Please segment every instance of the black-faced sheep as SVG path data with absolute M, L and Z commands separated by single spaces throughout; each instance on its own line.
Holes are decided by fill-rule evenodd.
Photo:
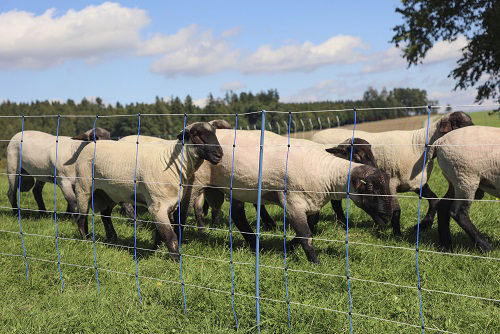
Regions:
M 77 224 L 82 237 L 88 237 L 88 225 L 87 214 L 92 196 L 92 175 L 94 179 L 94 212 L 100 212 L 106 231 L 106 236 L 111 239 L 116 238 L 116 233 L 113 227 L 110 216 L 112 209 L 117 202 L 134 202 L 134 174 L 136 170 L 136 196 L 138 205 L 146 206 L 156 221 L 157 236 L 165 243 L 173 258 L 178 259 L 178 242 L 170 217 L 172 213 L 178 206 L 178 199 L 180 188 L 180 174 L 182 170 L 182 181 L 189 180 L 205 159 L 215 165 L 223 158 L 223 152 L 215 135 L 216 129 L 208 123 L 200 122 L 192 124 L 185 128 L 184 133 L 180 133 L 177 141 L 162 141 L 158 144 L 141 146 L 136 157 L 136 147 L 127 142 L 102 141 L 84 148 L 79 157 L 76 164 L 76 173 L 77 177 L 76 190 L 79 216 L 77 220 Z M 181 155 L 183 148 L 181 142 L 184 134 L 185 143 L 183 160 Z M 190 188 L 183 188 L 184 193 Z M 136 158 L 139 164 L 136 169 Z
M 474 126 L 456 130 L 435 141 L 429 153 L 431 157 L 436 156 L 443 173 L 449 184 L 449 188 L 444 198 L 438 203 L 438 230 L 441 244 L 447 249 L 451 249 L 450 220 L 450 215 L 474 241 L 479 248 L 484 251 L 491 251 L 493 247 L 471 222 L 469 211 L 472 201 L 476 198 L 482 198 L 485 192 L 500 198 L 500 128 L 481 126 Z M 446 200 L 448 198 L 455 200 Z
M 14 211 L 17 211 L 17 193 L 18 189 L 21 142 L 23 137 L 22 152 L 21 191 L 25 192 L 33 188 L 33 194 L 38 206 L 38 210 L 42 213 L 46 211 L 42 195 L 43 186 L 47 182 L 53 183 L 54 167 L 56 163 L 56 136 L 38 131 L 23 131 L 16 134 L 12 137 L 7 148 L 7 169 L 9 188 L 7 195 Z M 68 204 L 66 211 L 71 213 L 76 212 L 76 200 L 74 191 L 75 179 L 75 163 L 82 149 L 94 140 L 94 131 L 92 129 L 75 137 L 59 136 L 57 146 L 57 176 L 56 183 L 60 188 Z M 101 128 L 95 128 L 95 140 L 108 140 L 112 138 L 107 130 Z
M 309 261 L 318 262 L 312 243 L 312 235 L 308 223 L 308 218 L 316 214 L 329 200 L 340 200 L 345 197 L 348 184 L 348 172 L 350 162 L 325 151 L 323 147 L 314 145 L 309 141 L 292 138 L 288 164 L 286 203 L 287 215 L 291 225 L 296 232 L 296 237 L 292 243 L 301 243 Z M 236 131 L 236 143 L 234 156 L 233 201 L 233 220 L 251 247 L 255 247 L 255 236 L 246 219 L 242 202 L 257 203 L 257 191 L 260 137 L 260 131 Z M 392 208 L 389 189 L 389 178 L 384 172 L 371 166 L 352 163 L 350 196 L 354 203 L 368 213 L 374 221 L 382 225 L 388 222 L 392 215 Z M 266 131 L 262 175 L 262 202 L 285 206 L 284 185 L 288 138 Z M 229 184 L 231 176 L 232 164 L 231 154 L 227 153 L 217 166 L 205 164 L 195 173 L 193 196 L 200 187 L 214 187 L 207 193 L 207 198 L 212 203 L 212 196 L 224 197 L 221 192 L 230 193 Z M 221 146 L 229 148 L 233 146 L 234 130 L 218 130 L 217 137 Z
M 377 166 L 390 176 L 390 187 L 391 193 L 413 191 L 419 194 L 421 181 L 427 127 L 411 131 L 391 131 L 375 133 L 360 131 L 355 131 L 355 136 L 367 140 L 371 145 Z M 428 144 L 432 144 L 439 138 L 452 130 L 473 125 L 470 117 L 461 111 L 444 115 L 440 120 L 430 124 L 428 135 Z M 316 133 L 312 138 L 313 141 L 324 144 L 336 144 L 353 134 L 351 129 L 327 129 Z M 422 229 L 431 227 L 436 211 L 436 207 L 439 201 L 438 199 L 429 199 L 429 209 L 421 224 Z M 422 193 L 423 197 L 433 198 L 437 197 L 427 184 L 433 166 L 431 160 L 424 171 Z M 394 234 L 400 234 L 400 208 L 396 207 L 392 220 Z

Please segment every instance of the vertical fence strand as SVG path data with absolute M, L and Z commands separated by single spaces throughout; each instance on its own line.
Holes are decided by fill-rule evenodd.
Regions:
M 229 219 L 229 227 L 230 249 L 230 258 L 231 280 L 232 286 L 231 290 L 232 308 L 234 319 L 235 319 L 236 329 L 238 329 L 239 325 L 237 314 L 235 308 L 235 277 L 233 259 L 233 238 L 232 229 L 233 231 L 232 224 L 232 204 L 233 188 L 232 190 L 234 175 L 234 157 L 235 151 L 236 137 L 238 125 L 238 114 L 235 115 L 234 138 L 232 150 L 232 165 L 230 183 L 230 196 Z
M 138 157 L 139 143 L 141 123 L 140 122 L 141 118 L 141 114 L 139 112 L 138 117 L 138 125 L 136 145 L 136 157 L 134 173 L 134 258 L 136 266 L 136 274 L 135 274 L 138 297 L 142 303 L 142 298 L 140 289 L 139 276 L 139 268 L 137 254 L 137 179 Z
M 28 278 L 28 266 L 27 253 L 25 245 L 22 225 L 21 212 L 21 193 L 22 171 L 22 155 L 24 136 L 24 129 L 25 117 L 26 116 L 22 115 L 21 126 L 21 138 L 20 142 L 19 161 L 18 181 L 17 208 L 17 213 L 21 242 L 23 250 L 24 259 L 25 265 L 25 274 L 27 280 Z
M 182 269 L 183 269 L 182 254 L 182 232 L 181 215 L 182 217 L 181 210 L 181 196 L 183 191 L 182 180 L 182 169 L 184 157 L 185 137 L 186 126 L 187 118 L 187 114 L 184 114 L 183 128 L 182 141 L 181 153 L 180 168 L 180 178 L 178 198 L 178 230 L 179 234 L 178 237 L 179 241 L 178 242 L 179 255 L 180 277 L 181 289 L 183 297 L 183 302 L 184 312 L 187 313 L 186 301 L 185 286 L 185 282 L 184 284 Z
M 259 285 L 260 273 L 260 258 L 259 253 L 260 249 L 260 229 L 261 207 L 262 180 L 263 151 L 264 147 L 265 120 L 266 115 L 266 111 L 262 109 L 261 114 L 261 128 L 260 149 L 259 158 L 258 181 L 257 204 L 256 231 L 256 285 L 256 315 L 257 329 L 259 333 L 261 328 L 260 315 L 260 289 Z
M 56 206 L 57 202 L 56 198 L 57 180 L 57 174 L 58 152 L 59 133 L 60 125 L 60 114 L 57 118 L 56 135 L 55 160 L 54 169 L 53 181 L 54 187 L 53 186 L 54 203 L 54 208 L 53 217 L 55 229 L 55 240 L 57 255 L 57 264 L 61 286 L 61 290 L 64 291 L 64 283 L 62 275 L 61 264 L 61 258 L 58 241 L 59 241 L 58 231 L 57 210 Z
M 291 311 L 289 295 L 288 282 L 288 267 L 287 263 L 286 242 L 286 213 L 287 191 L 288 169 L 288 162 L 290 147 L 290 132 L 292 115 L 289 111 L 288 132 L 288 141 L 287 150 L 285 171 L 284 186 L 284 213 L 283 218 L 284 224 L 283 231 L 283 239 L 284 261 L 284 271 L 283 276 L 285 288 L 285 294 L 287 306 L 288 323 L 288 328 L 292 327 L 291 326 Z
M 353 108 L 354 116 L 354 122 L 350 150 L 349 168 L 348 171 L 348 181 L 346 197 L 346 236 L 345 240 L 346 254 L 346 275 L 348 291 L 348 309 L 349 325 L 350 333 L 354 332 L 353 331 L 352 324 L 352 299 L 350 283 L 350 277 L 349 254 L 349 245 L 348 241 L 349 227 L 349 217 L 350 195 L 350 188 L 351 174 L 352 160 L 354 145 L 354 135 L 356 127 L 356 107 Z
M 430 117 L 431 111 L 431 106 L 427 106 L 427 118 L 426 137 L 424 149 L 423 159 L 422 174 L 420 184 L 419 196 L 418 207 L 417 227 L 416 236 L 416 266 L 417 284 L 419 304 L 419 310 L 421 322 L 421 328 L 422 334 L 424 333 L 425 329 L 423 310 L 422 294 L 421 287 L 421 280 L 419 266 L 419 242 L 420 228 L 421 214 L 422 192 L 423 182 L 426 165 L 427 154 L 429 143 L 428 144 L 429 138 Z
M 94 257 L 94 267 L 96 275 L 96 280 L 98 288 L 98 293 L 100 293 L 100 285 L 98 268 L 97 263 L 97 256 L 95 238 L 95 221 L 94 200 L 95 178 L 95 171 L 96 149 L 96 125 L 99 115 L 97 115 L 94 121 L 93 130 L 94 154 L 92 162 L 92 189 L 91 196 L 92 218 L 92 245 Z

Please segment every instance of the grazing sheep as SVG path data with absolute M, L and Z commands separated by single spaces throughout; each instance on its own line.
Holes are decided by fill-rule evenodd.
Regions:
M 413 191 L 419 194 L 421 181 L 427 128 L 410 131 L 391 131 L 375 133 L 360 131 L 355 131 L 355 136 L 367 140 L 371 145 L 377 166 L 391 176 L 390 187 L 391 193 Z M 430 124 L 427 143 L 432 144 L 439 138 L 450 131 L 463 127 L 473 125 L 470 117 L 461 111 L 444 115 L 439 121 Z M 327 129 L 316 133 L 312 138 L 313 141 L 324 144 L 334 144 L 344 140 L 347 136 L 352 135 L 352 130 L 342 129 Z M 439 199 L 428 199 L 429 209 L 421 224 L 422 229 L 429 228 L 432 224 Z M 426 182 L 430 176 L 433 166 L 431 161 L 425 170 L 422 191 L 422 197 L 437 198 Z M 392 219 L 393 231 L 396 235 L 400 233 L 400 207 L 396 205 Z
M 42 213 L 46 211 L 42 195 L 43 186 L 47 182 L 53 183 L 54 166 L 56 162 L 56 136 L 38 131 L 25 131 L 15 134 L 11 139 L 7 148 L 7 169 L 9 188 L 7 195 L 14 211 L 17 211 L 17 192 L 18 188 L 21 142 L 22 137 L 22 168 L 21 191 L 25 192 L 33 188 L 33 194 L 38 206 L 38 210 Z M 80 153 L 89 142 L 94 140 L 94 131 L 92 129 L 75 137 L 59 136 L 57 146 L 57 184 L 60 188 L 68 204 L 66 211 L 71 213 L 76 212 L 76 200 L 74 191 L 75 179 L 75 163 Z M 102 128 L 95 128 L 95 140 L 111 140 L 110 132 Z
M 301 243 L 309 261 L 318 262 L 312 243 L 312 236 L 307 219 L 318 212 L 327 201 L 343 199 L 347 190 L 349 166 L 350 162 L 326 152 L 324 148 L 316 145 L 306 140 L 292 139 L 288 163 L 286 205 L 288 220 L 298 236 L 291 243 Z M 260 131 L 236 131 L 236 143 L 234 155 L 233 202 L 232 216 L 235 224 L 251 247 L 255 248 L 255 236 L 246 219 L 243 206 L 244 202 L 257 203 L 257 191 L 259 158 Z M 371 166 L 352 163 L 351 176 L 351 197 L 354 203 L 363 209 L 378 223 L 382 225 L 389 221 L 392 215 L 391 198 L 386 196 L 369 196 L 373 195 L 389 195 L 389 178 L 384 172 Z M 262 202 L 284 206 L 285 198 L 283 193 L 288 139 L 266 130 L 262 175 Z M 206 191 L 207 198 L 211 203 L 223 200 L 224 196 L 221 192 L 229 193 L 232 164 L 232 154 L 226 154 L 216 167 L 204 163 L 195 174 L 194 190 L 191 195 L 196 196 L 197 189 L 215 187 Z M 234 130 L 218 130 L 217 137 L 222 147 L 232 147 L 234 138 Z
M 441 244 L 447 249 L 451 250 L 450 215 L 474 241 L 479 248 L 484 251 L 490 251 L 494 249 L 488 241 L 476 228 L 472 223 L 468 213 L 472 202 L 475 198 L 482 198 L 485 192 L 500 198 L 500 145 L 500 128 L 481 126 L 474 126 L 456 130 L 435 141 L 429 152 L 430 157 L 436 157 L 445 177 L 449 184 L 449 188 L 444 198 L 438 203 L 438 230 Z M 446 200 L 446 198 L 454 198 L 455 200 Z
M 351 154 L 351 142 L 353 142 L 352 150 L 352 161 L 357 163 L 369 165 L 373 167 L 377 167 L 370 144 L 366 140 L 354 137 L 354 142 L 351 138 L 347 139 L 335 147 L 330 148 L 326 148 L 326 151 L 333 154 L 338 157 L 348 160 L 350 160 Z M 339 221 L 345 226 L 346 220 L 342 207 L 342 200 L 331 200 L 332 209 L 333 209 Z M 312 230 L 314 229 L 319 220 L 319 212 L 310 220 L 310 226 Z
M 89 146 L 83 149 L 76 164 L 76 173 L 77 177 L 76 190 L 79 216 L 77 220 L 77 224 L 82 237 L 86 238 L 88 234 L 88 225 L 87 214 L 92 194 L 92 168 L 94 160 L 94 212 L 101 212 L 107 238 L 116 239 L 116 233 L 113 227 L 110 216 L 112 209 L 117 202 L 134 202 L 134 175 L 136 170 L 136 196 L 138 205 L 146 206 L 156 221 L 157 241 L 161 239 L 166 245 L 175 260 L 179 257 L 177 236 L 171 225 L 171 214 L 177 209 L 180 184 L 180 174 L 182 170 L 182 181 L 189 180 L 205 159 L 214 165 L 221 160 L 223 153 L 215 135 L 215 128 L 208 123 L 198 122 L 187 126 L 184 133 L 179 134 L 176 141 L 160 141 L 161 145 L 143 145 L 138 152 L 138 165 L 136 169 L 136 147 L 127 142 L 97 142 L 94 151 L 94 146 Z M 186 145 L 184 151 L 184 157 L 181 164 L 181 156 L 182 148 L 181 141 L 184 135 Z M 191 188 L 184 188 L 183 197 Z

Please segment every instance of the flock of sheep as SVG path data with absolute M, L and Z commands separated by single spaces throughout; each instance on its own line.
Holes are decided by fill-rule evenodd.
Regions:
M 445 115 L 439 120 L 419 130 L 372 133 L 356 131 L 353 143 L 351 130 L 329 129 L 317 132 L 311 140 L 291 139 L 266 131 L 264 137 L 262 172 L 262 215 L 264 224 L 275 226 L 263 205 L 272 203 L 286 208 L 287 221 L 297 233 L 290 245 L 301 244 L 309 261 L 319 262 L 312 243 L 314 227 L 322 207 L 330 201 L 340 223 L 347 222 L 340 201 L 347 196 L 381 226 L 391 223 L 394 235 L 400 234 L 400 209 L 396 193 L 411 191 L 429 199 L 429 210 L 420 224 L 421 229 L 430 228 L 437 211 L 440 242 L 445 249 L 451 249 L 449 222 L 452 216 L 482 251 L 492 250 L 491 244 L 473 225 L 468 214 L 471 201 L 487 192 L 500 198 L 500 128 L 474 126 L 469 116 L 462 112 L 454 112 Z M 190 208 L 194 208 L 196 219 L 201 226 L 208 206 L 212 207 L 212 216 L 215 220 L 227 195 L 232 197 L 231 217 L 251 248 L 255 248 L 256 237 L 245 215 L 244 203 L 257 203 L 257 189 L 261 132 L 234 129 L 226 121 L 216 120 L 209 122 L 197 122 L 186 127 L 175 140 L 164 140 L 156 137 L 130 136 L 114 141 L 107 130 L 97 128 L 75 137 L 58 137 L 38 131 L 24 131 L 13 136 L 7 148 L 8 197 L 14 212 L 18 213 L 17 191 L 29 191 L 31 187 L 40 212 L 46 211 L 42 196 L 42 188 L 46 182 L 56 182 L 68 203 L 67 211 L 75 215 L 81 238 L 88 238 L 88 211 L 100 212 L 108 239 L 117 239 L 110 212 L 118 204 L 125 206 L 131 216 L 138 206 L 145 206 L 154 217 L 156 229 L 155 247 L 164 242 L 173 258 L 179 258 L 177 220 L 181 220 L 180 231 Z M 439 200 L 427 184 L 435 156 L 450 186 L 444 198 Z

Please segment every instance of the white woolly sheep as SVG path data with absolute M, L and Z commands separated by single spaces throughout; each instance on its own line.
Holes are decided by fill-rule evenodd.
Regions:
M 7 195 L 14 211 L 17 211 L 17 194 L 19 182 L 21 182 L 21 192 L 29 191 L 33 186 L 33 194 L 38 206 L 39 213 L 45 213 L 46 209 L 42 195 L 43 186 L 47 182 L 53 183 L 54 167 L 56 160 L 56 136 L 38 131 L 26 131 L 15 134 L 11 139 L 7 148 L 7 169 L 9 188 Z M 71 213 L 76 212 L 76 200 L 74 191 L 75 179 L 75 163 L 81 151 L 89 142 L 94 140 L 94 131 L 92 129 L 75 137 L 59 136 L 57 146 L 57 177 L 56 182 L 62 191 L 64 197 L 68 203 L 66 211 Z M 96 128 L 95 135 L 95 140 L 108 140 L 112 138 L 107 130 L 100 128 Z M 21 143 L 22 145 L 22 163 L 21 180 L 19 180 L 19 174 Z
M 301 243 L 309 261 L 318 262 L 312 243 L 312 236 L 307 219 L 318 212 L 331 199 L 339 200 L 344 197 L 347 190 L 349 161 L 334 156 L 321 147 L 312 145 L 311 141 L 292 139 L 289 157 L 286 202 L 287 216 L 297 235 L 292 244 Z M 255 248 L 255 236 L 245 217 L 243 202 L 257 203 L 257 190 L 259 158 L 260 131 L 236 131 L 236 145 L 234 154 L 233 205 L 232 212 L 234 223 L 240 230 L 251 247 Z M 354 203 L 363 209 L 378 223 L 382 225 L 389 221 L 392 215 L 391 201 L 389 197 L 389 180 L 387 175 L 380 170 L 371 166 L 353 163 L 351 173 L 351 197 Z M 270 203 L 282 206 L 285 204 L 284 185 L 288 138 L 266 131 L 262 175 L 262 204 Z M 227 152 L 217 166 L 204 163 L 195 174 L 193 197 L 201 187 L 216 187 L 205 192 L 211 205 L 218 206 L 213 203 L 224 199 L 222 192 L 229 193 L 232 164 L 232 155 Z M 228 148 L 232 147 L 234 138 L 234 130 L 217 130 L 217 137 L 221 146 Z
M 117 202 L 134 202 L 134 174 L 136 170 L 136 189 L 137 205 L 146 206 L 156 221 L 157 239 L 161 239 L 166 245 L 175 260 L 179 258 L 177 236 L 171 225 L 170 215 L 178 207 L 178 198 L 180 187 L 180 173 L 182 169 L 182 181 L 189 180 L 205 159 L 214 165 L 221 160 L 223 153 L 215 135 L 215 128 L 207 123 L 200 122 L 189 125 L 178 136 L 178 141 L 161 141 L 162 145 L 145 145 L 140 147 L 137 158 L 138 164 L 136 168 L 136 146 L 126 142 L 97 142 L 96 147 L 90 146 L 83 149 L 76 164 L 76 173 L 77 177 L 76 190 L 79 216 L 76 223 L 83 238 L 88 237 L 88 225 L 87 214 L 92 194 L 92 172 L 94 176 L 94 212 L 101 212 L 107 238 L 116 239 L 116 233 L 113 227 L 110 216 L 112 209 Z M 184 157 L 181 165 L 181 154 L 182 146 L 180 140 L 184 137 L 186 145 L 184 151 Z M 182 194 L 182 198 L 189 190 Z
M 196 218 L 198 222 L 198 226 L 202 227 L 204 226 L 203 222 L 204 214 L 203 210 L 204 202 L 204 197 L 202 193 L 201 195 L 196 198 L 191 198 L 192 202 L 187 205 L 189 206 L 181 209 L 187 212 L 190 207 L 193 207 Z M 169 141 L 157 137 L 140 135 L 139 138 L 139 145 L 145 143 L 160 143 L 165 143 Z M 225 120 L 220 119 L 216 119 L 208 122 L 210 124 L 216 129 L 232 129 L 231 124 Z M 131 203 L 121 203 L 122 211 L 124 214 L 132 218 L 134 217 L 134 209 Z M 122 138 L 118 141 L 123 142 L 137 142 L 137 135 L 131 135 Z M 213 219 L 216 219 L 217 213 L 213 215 Z
M 424 160 L 424 147 L 426 140 L 426 127 L 421 129 L 410 131 L 391 131 L 375 133 L 360 131 L 355 131 L 355 136 L 367 140 L 371 145 L 377 166 L 390 176 L 390 193 L 413 191 L 419 194 Z M 453 130 L 473 124 L 470 117 L 461 111 L 444 115 L 440 120 L 430 124 L 427 143 L 431 144 L 445 134 Z M 311 139 L 315 142 L 325 144 L 335 144 L 352 135 L 352 130 L 344 129 L 327 129 L 316 133 Z M 429 209 L 421 224 L 422 229 L 431 227 L 439 200 L 429 199 Z M 422 197 L 437 198 L 426 182 L 430 176 L 433 167 L 432 160 L 424 171 Z M 392 219 L 393 231 L 396 235 L 400 234 L 400 207 L 394 202 L 395 208 Z
M 437 156 L 437 160 L 445 177 L 449 184 L 449 188 L 444 198 L 438 203 L 438 230 L 441 244 L 447 249 L 451 249 L 450 220 L 450 215 L 474 241 L 479 248 L 484 251 L 490 251 L 494 248 L 472 223 L 468 213 L 472 202 L 475 198 L 482 198 L 485 192 L 500 198 L 500 145 L 500 128 L 481 126 L 474 126 L 456 130 L 435 141 L 429 152 L 431 157 Z M 446 200 L 446 198 L 454 198 L 455 200 Z

